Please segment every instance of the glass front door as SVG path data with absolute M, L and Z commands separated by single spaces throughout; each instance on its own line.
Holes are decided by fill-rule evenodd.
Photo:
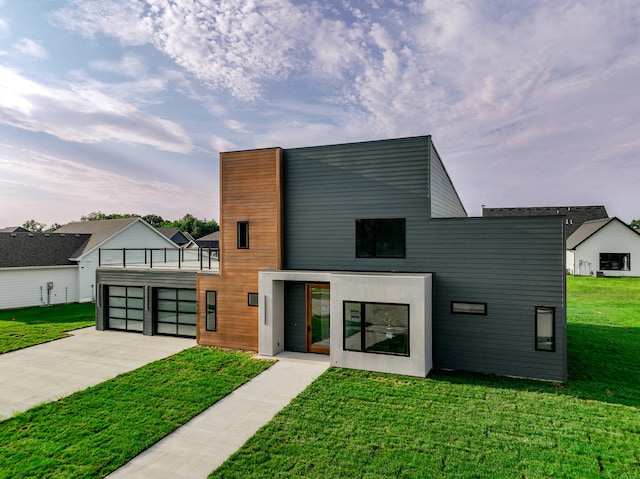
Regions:
M 329 284 L 306 284 L 307 324 L 307 351 L 316 353 L 329 354 L 330 334 L 330 291 Z

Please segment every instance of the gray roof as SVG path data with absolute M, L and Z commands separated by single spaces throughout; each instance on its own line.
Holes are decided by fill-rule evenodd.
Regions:
M 219 249 L 219 231 L 211 233 L 200 238 L 195 241 L 199 248 L 204 248 Z
M 138 217 L 129 218 L 108 220 L 89 221 L 73 222 L 65 225 L 55 230 L 55 233 L 80 234 L 88 234 L 92 236 L 84 247 L 78 249 L 72 257 L 76 258 L 88 252 L 116 234 L 124 228 L 137 221 L 143 221 Z
M 75 235 L 51 233 L 19 233 L 0 233 L 0 267 L 19 267 L 75 265 L 76 263 L 69 260 L 77 250 L 81 249 L 90 240 L 90 234 L 79 234 Z
M 565 227 L 565 234 L 567 238 L 573 234 L 583 223 L 589 221 L 609 218 L 604 206 L 599 205 L 597 206 L 560 206 L 538 207 L 489 208 L 482 207 L 483 217 L 506 216 L 539 216 L 562 215 L 566 216 Z
M 189 243 L 190 241 L 194 241 L 193 237 L 187 232 L 182 232 L 179 228 L 175 227 L 162 227 L 155 229 L 161 233 L 161 234 L 169 239 L 175 243 L 179 245 L 183 245 Z
M 21 232 L 27 233 L 30 231 L 20 226 L 14 226 L 10 227 L 0 228 L 0 233 L 4 233 Z
M 570 250 L 574 249 L 583 242 L 610 223 L 614 221 L 618 221 L 635 233 L 639 233 L 616 217 L 611 218 L 599 219 L 585 222 L 566 240 L 566 248 Z

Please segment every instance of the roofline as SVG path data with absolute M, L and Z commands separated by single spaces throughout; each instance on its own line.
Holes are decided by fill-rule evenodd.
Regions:
M 632 227 L 625 223 L 616 216 L 607 218 L 608 221 L 604 222 L 601 227 L 594 231 L 568 251 L 575 251 L 577 247 L 593 236 L 599 231 L 614 220 L 616 220 L 636 234 L 640 235 L 640 232 L 632 228 Z M 590 220 L 593 221 L 599 221 L 597 220 Z M 585 222 L 584 224 L 589 222 Z
M 454 192 L 462 207 L 468 218 L 469 215 L 463 203 L 451 178 L 443 161 L 432 140 L 432 135 L 427 135 L 426 137 L 429 145 L 432 147 L 438 157 L 449 182 L 453 188 Z M 429 171 L 429 194 L 431 197 L 431 171 Z M 431 168 L 431 158 L 429 158 L 429 168 Z
M 80 256 L 68 258 L 73 261 L 80 261 L 86 256 L 97 249 L 98 249 L 105 243 L 113 238 L 117 235 L 129 228 L 136 223 L 140 222 L 153 231 L 157 235 L 177 248 L 179 248 L 177 244 L 176 244 L 161 233 L 155 228 L 145 221 L 140 217 L 135 217 L 133 221 L 128 224 L 105 239 L 89 250 L 84 252 Z
M 77 264 L 73 265 L 53 265 L 29 266 L 7 267 L 0 267 L 0 271 L 21 270 L 49 269 L 60 269 L 73 268 L 77 268 L 80 266 Z

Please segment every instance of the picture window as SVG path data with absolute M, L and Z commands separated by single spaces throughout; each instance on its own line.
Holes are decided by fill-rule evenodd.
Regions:
M 344 350 L 393 355 L 409 356 L 409 304 L 376 303 L 345 301 L 343 305 L 343 316 Z

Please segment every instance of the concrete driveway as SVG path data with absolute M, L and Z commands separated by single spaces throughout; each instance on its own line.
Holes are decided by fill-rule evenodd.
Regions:
M 92 327 L 72 331 L 70 337 L 0 355 L 0 417 L 5 418 L 41 403 L 58 399 L 159 359 L 164 358 L 196 345 L 195 339 L 155 336 L 144 336 L 140 334 L 112 331 L 98 331 Z

